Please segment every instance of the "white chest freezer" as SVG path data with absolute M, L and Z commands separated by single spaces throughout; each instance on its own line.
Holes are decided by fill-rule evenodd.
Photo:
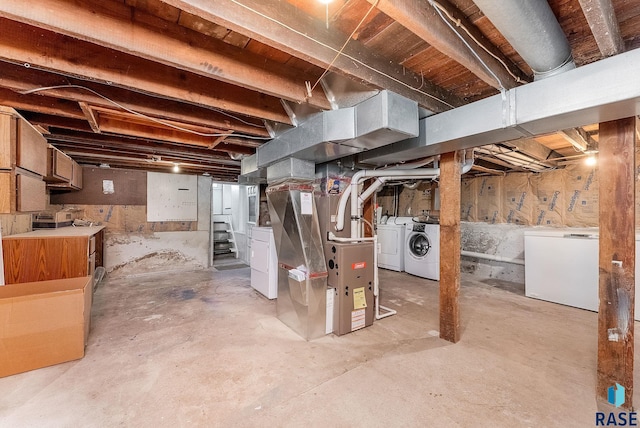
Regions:
M 537 229 L 524 232 L 525 254 L 525 296 L 598 312 L 599 306 L 599 236 L 597 228 L 588 228 L 582 229 L 573 228 L 569 229 Z M 636 250 L 636 265 L 635 269 L 636 283 L 640 278 L 640 254 Z M 640 321 L 640 309 L 638 303 L 638 294 L 640 290 L 636 287 L 635 319 Z M 638 249 L 638 238 L 636 238 L 636 246 Z

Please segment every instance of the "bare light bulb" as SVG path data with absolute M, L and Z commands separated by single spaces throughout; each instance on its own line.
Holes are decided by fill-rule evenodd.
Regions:
M 585 160 L 585 164 L 588 166 L 594 166 L 596 163 L 596 159 L 594 155 L 589 155 Z
M 324 4 L 328 4 L 332 2 L 334 0 L 317 0 L 321 3 Z
M 174 164 L 173 169 L 172 169 L 174 173 L 178 173 L 180 170 L 179 166 L 178 164 Z

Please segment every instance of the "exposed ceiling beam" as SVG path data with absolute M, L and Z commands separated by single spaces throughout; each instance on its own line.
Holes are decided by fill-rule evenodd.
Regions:
M 63 0 L 40 0 L 36 2 L 0 2 L 0 16 L 20 22 L 42 28 L 122 52 L 135 55 L 168 66 L 296 102 L 307 102 L 319 108 L 331 108 L 320 87 L 309 97 L 306 91 L 303 77 L 281 64 L 263 57 L 251 55 L 245 50 L 190 30 L 177 24 L 163 22 L 162 30 L 143 25 L 144 18 L 134 22 L 131 18 L 131 9 L 124 4 L 115 2 L 93 2 L 87 1 L 70 3 Z
M 609 57 L 624 52 L 625 48 L 624 42 L 621 36 L 620 30 L 613 5 L 611 0 L 579 0 L 583 12 L 587 20 L 592 33 L 601 52 L 604 57 Z
M 79 105 L 83 112 L 87 121 L 94 133 L 101 133 L 101 131 L 96 117 L 90 106 L 85 102 L 79 102 Z
M 182 156 L 175 154 L 163 156 L 156 156 L 154 161 L 154 157 L 149 157 L 147 153 L 122 149 L 117 150 L 112 148 L 90 148 L 82 146 L 76 146 L 57 142 L 54 146 L 68 155 L 72 157 L 79 155 L 86 157 L 93 156 L 108 161 L 122 157 L 134 157 L 146 163 L 161 162 L 175 163 L 178 162 L 188 162 L 194 164 L 205 166 L 213 170 L 232 171 L 237 171 L 239 167 L 231 166 L 226 166 L 214 163 Z
M 284 123 L 290 123 L 278 98 L 176 69 L 115 51 L 99 47 L 94 45 L 6 19 L 0 17 L 0 59 L 17 64 L 54 72 L 64 76 L 54 76 L 64 83 L 66 75 L 88 81 L 82 85 L 90 87 L 89 83 L 97 82 L 122 88 L 139 93 L 144 93 L 167 99 L 185 102 L 205 107 L 226 110 L 230 112 L 272 120 Z M 45 86 L 41 84 L 28 89 Z
M 54 127 L 58 127 L 78 131 L 90 133 L 94 132 L 93 130 L 86 120 L 66 117 L 58 116 L 53 113 L 35 113 L 32 111 L 26 110 L 28 111 L 21 111 L 21 115 L 31 124 L 41 126 L 45 128 Z
M 224 155 L 223 158 L 218 159 L 234 163 L 238 161 L 231 160 L 228 156 L 229 152 L 241 154 L 254 154 L 256 149 L 236 144 L 226 144 L 223 142 L 213 149 L 204 148 L 196 146 L 187 146 L 177 143 L 156 141 L 144 138 L 140 138 L 129 136 L 121 136 L 83 132 L 51 126 L 50 129 L 51 134 L 45 137 L 50 141 L 64 141 L 76 143 L 92 142 L 106 146 L 113 145 L 117 147 L 120 144 L 134 144 L 147 147 L 150 150 L 158 149 L 159 150 L 165 149 L 187 151 L 196 151 L 201 150 L 213 157 Z
M 54 98 L 31 95 L 21 95 L 11 90 L 0 87 L 0 105 L 4 105 L 19 110 L 26 110 L 41 113 L 54 115 L 71 118 L 84 120 L 84 116 L 77 103 L 70 102 L 63 99 Z M 0 69 L 0 81 L 2 80 L 1 71 Z
M 239 167 L 240 162 L 231 160 L 227 157 L 223 159 L 219 156 L 214 156 L 198 152 L 175 149 L 168 149 L 160 150 L 156 149 L 150 150 L 147 146 L 136 144 L 122 144 L 110 146 L 106 146 L 93 142 L 72 142 L 56 140 L 51 140 L 50 143 L 59 148 L 65 152 L 82 150 L 87 153 L 98 153 L 109 154 L 116 157 L 120 155 L 133 154 L 141 154 L 150 160 L 156 157 L 167 160 L 178 161 L 191 161 L 216 166 Z
M 510 89 L 518 85 L 518 79 L 526 81 L 527 77 L 488 40 L 481 33 L 467 18 L 445 0 L 439 0 L 432 6 L 428 0 L 366 0 L 376 7 L 441 52 L 465 67 L 482 80 L 495 88 L 501 88 Z M 479 46 L 460 28 L 456 31 L 452 30 L 457 26 L 465 28 L 492 53 L 490 54 Z M 473 48 L 475 53 L 481 58 L 482 63 L 466 45 L 465 41 Z M 448 15 L 454 20 L 449 22 Z
M 513 140 L 503 143 L 506 145 L 513 147 L 519 152 L 521 152 L 539 161 L 553 163 L 553 159 L 561 157 L 561 155 L 553 150 L 550 149 L 544 145 L 532 138 Z
M 7 97 L 20 103 L 22 107 L 13 107 L 44 113 L 50 113 L 55 111 L 56 106 L 60 107 L 60 115 L 82 119 L 83 113 L 75 103 L 65 103 L 66 99 L 101 107 L 116 108 L 114 102 L 133 111 L 153 117 L 224 129 L 232 129 L 243 134 L 268 137 L 269 135 L 263 123 L 256 119 L 246 116 L 226 114 L 220 111 L 146 95 L 116 87 L 59 76 L 31 68 L 27 69 L 0 61 L 0 90 Z M 5 88 L 20 92 L 43 86 L 57 86 L 66 84 L 81 85 L 96 92 L 113 101 L 111 102 L 96 94 L 82 89 L 66 88 L 51 89 L 30 95 L 11 93 L 1 88 Z M 42 105 L 53 105 L 54 110 L 46 111 L 39 110 Z
M 582 152 L 589 150 L 593 150 L 597 145 L 593 139 L 581 128 L 572 128 L 566 129 L 560 131 L 561 136 L 570 143 L 578 150 Z
M 424 107 L 435 112 L 441 112 L 463 104 L 462 100 L 451 93 L 424 80 L 421 76 L 406 69 L 400 65 L 380 56 L 356 40 L 350 40 L 343 51 L 343 55 L 336 57 L 347 37 L 332 28 L 327 29 L 324 22 L 320 22 L 289 3 L 278 0 L 262 0 L 222 1 L 212 2 L 208 0 L 161 0 L 161 1 L 237 32 L 323 68 L 327 67 L 333 62 L 332 69 L 339 71 L 343 75 L 390 90 L 415 101 Z
M 174 163 L 154 162 L 146 162 L 145 159 L 133 157 L 123 157 L 116 159 L 111 159 L 107 156 L 86 154 L 80 152 L 71 154 L 72 158 L 81 164 L 107 164 L 113 168 L 130 168 L 143 169 L 148 171 L 171 172 Z M 238 172 L 232 169 L 221 170 L 205 165 L 179 162 L 181 173 L 201 174 L 205 172 L 210 173 L 213 177 L 217 177 L 232 181 L 236 180 Z
M 160 124 L 128 115 L 106 110 L 99 110 L 97 113 L 99 127 L 103 132 L 124 135 L 146 138 L 162 141 L 213 148 L 220 140 L 228 135 L 229 131 L 204 128 L 185 125 L 171 124 L 182 129 L 178 129 L 167 125 Z

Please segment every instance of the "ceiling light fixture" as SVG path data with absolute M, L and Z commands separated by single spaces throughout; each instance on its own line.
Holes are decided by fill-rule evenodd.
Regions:
M 173 167 L 173 171 L 174 173 L 178 173 L 180 170 L 180 168 L 178 164 L 176 162 Z
M 588 166 L 592 166 L 596 165 L 597 161 L 595 155 L 593 154 L 589 154 L 587 158 L 585 160 L 585 164 Z
M 332 2 L 334 0 L 317 0 L 321 3 L 324 4 L 328 4 Z

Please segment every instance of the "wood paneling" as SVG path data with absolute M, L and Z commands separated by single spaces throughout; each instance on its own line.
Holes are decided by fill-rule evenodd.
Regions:
M 460 152 L 450 152 L 442 155 L 440 162 L 441 173 L 440 180 L 440 195 L 441 199 L 440 226 L 440 337 L 454 343 L 458 342 L 460 338 L 460 316 L 459 301 L 460 279 L 460 240 L 461 236 L 460 225 L 461 171 Z
M 621 407 L 633 410 L 634 323 L 635 281 L 635 171 L 636 118 L 629 118 L 600 124 L 599 169 L 599 295 L 598 331 L 597 399 L 606 404 L 608 396 L 608 388 L 620 383 L 625 389 L 625 402 Z
M 44 238 L 3 238 L 3 247 L 5 282 L 9 284 L 86 276 L 87 274 L 88 236 L 82 237 Z
M 54 193 L 51 194 L 51 204 L 94 205 L 146 205 L 146 199 L 147 185 L 146 172 L 131 170 L 86 167 L 82 169 L 83 181 L 81 190 L 76 192 Z M 114 194 L 105 194 L 103 191 L 103 180 L 109 180 L 113 181 L 114 187 Z

